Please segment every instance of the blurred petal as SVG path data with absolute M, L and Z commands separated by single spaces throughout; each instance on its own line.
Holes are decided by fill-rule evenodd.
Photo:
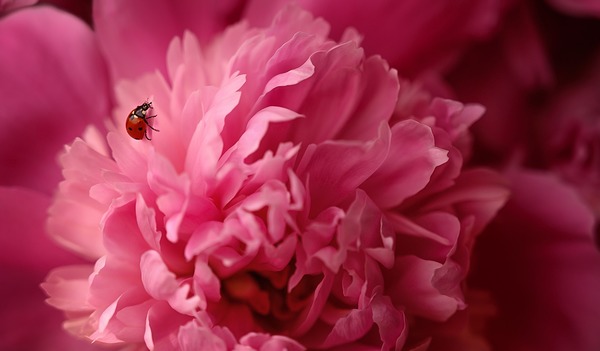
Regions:
M 491 326 L 491 337 L 498 350 L 542 350 L 555 351 L 570 350 L 591 351 L 600 349 L 600 334 L 596 331 L 600 321 L 600 301 L 597 296 L 600 289 L 600 254 L 593 240 L 593 216 L 573 190 L 560 183 L 555 177 L 543 173 L 519 172 L 511 176 L 514 195 L 487 232 L 482 235 L 476 250 L 477 263 L 472 281 L 473 286 L 490 290 L 499 307 L 498 317 Z
M 50 202 L 47 196 L 25 189 L 0 187 L 0 222 L 2 226 L 0 237 L 0 297 L 2 304 L 0 311 L 0 350 L 29 351 L 74 350 L 90 350 L 95 349 L 67 334 L 61 327 L 62 314 L 44 303 L 44 294 L 39 286 L 50 269 L 57 266 L 78 262 L 74 257 L 51 243 L 44 231 L 44 224 L 47 208 Z M 35 334 L 32 334 L 32 326 L 35 326 Z
M 7 12 L 11 10 L 17 9 L 21 7 L 29 6 L 34 4 L 39 0 L 0 0 L 0 14 L 4 12 Z
M 596 0 L 548 0 L 548 2 L 559 10 L 563 11 L 571 15 L 578 16 L 589 16 L 600 17 L 600 1 Z
M 61 178 L 56 158 L 63 145 L 82 133 L 85 126 L 90 123 L 100 123 L 100 119 L 108 115 L 109 105 L 107 78 L 105 67 L 92 32 L 85 24 L 75 17 L 48 7 L 33 7 L 13 13 L 0 20 L 0 45 L 3 53 L 0 57 L 0 94 L 3 98 L 0 114 L 0 138 L 3 144 L 0 150 L 0 184 L 26 186 L 49 194 Z
M 421 70 L 442 64 L 473 40 L 486 37 L 496 27 L 502 1 L 494 0 L 484 0 L 436 1 L 434 4 L 417 0 L 402 1 L 388 0 L 374 0 L 367 3 L 360 0 L 333 0 L 328 1 L 314 0 L 299 0 L 299 5 L 316 15 L 324 18 L 332 25 L 332 37 L 339 41 L 348 27 L 355 27 L 364 37 L 363 45 L 368 55 L 379 54 L 387 60 L 403 74 L 414 74 Z M 276 9 L 284 6 L 288 1 L 253 0 L 246 10 L 246 15 L 251 23 L 265 25 Z
M 174 36 L 180 36 L 187 30 L 192 32 L 197 36 L 201 43 L 207 43 L 215 34 L 224 29 L 231 17 L 235 18 L 235 10 L 240 0 L 213 1 L 209 0 L 187 0 L 171 2 L 156 0 L 134 0 L 125 2 L 118 0 L 93 1 L 93 18 L 99 41 L 107 57 L 112 75 L 115 80 L 123 78 L 134 78 L 144 73 L 153 72 L 157 69 L 167 77 L 167 71 L 165 59 L 168 46 Z

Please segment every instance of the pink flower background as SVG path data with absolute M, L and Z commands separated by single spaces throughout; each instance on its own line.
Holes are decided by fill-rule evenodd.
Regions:
M 328 2 L 303 0 L 290 5 L 289 1 L 102 1 L 90 2 L 0 1 L 1 164 L 2 296 L 0 350 L 154 349 L 159 350 L 276 350 L 327 349 L 352 350 L 599 350 L 600 262 L 597 243 L 600 208 L 600 141 L 597 92 L 600 85 L 598 42 L 600 3 L 593 1 L 443 1 L 433 5 L 415 1 Z M 145 100 L 153 101 L 156 131 L 151 142 L 129 139 L 123 127 L 126 114 Z

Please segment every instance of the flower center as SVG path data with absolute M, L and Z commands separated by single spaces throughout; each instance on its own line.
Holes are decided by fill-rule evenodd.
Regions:
M 291 331 L 287 329 L 290 324 L 310 302 L 321 277 L 313 276 L 306 276 L 289 292 L 287 287 L 290 274 L 289 266 L 280 272 L 241 272 L 223 280 L 222 289 L 222 296 L 232 302 L 244 304 L 250 309 L 256 322 L 267 332 L 287 335 Z

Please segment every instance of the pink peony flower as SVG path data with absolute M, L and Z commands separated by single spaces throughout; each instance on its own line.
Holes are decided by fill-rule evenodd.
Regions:
M 257 28 L 241 22 L 220 33 L 213 27 L 192 27 L 181 36 L 174 36 L 185 23 L 163 15 L 160 27 L 141 21 L 140 8 L 105 1 L 95 3 L 95 28 L 113 75 L 116 104 L 105 134 L 93 126 L 66 148 L 61 160 L 64 178 L 49 212 L 48 230 L 60 244 L 95 262 L 91 265 L 64 266 L 51 272 L 43 286 L 50 304 L 66 312 L 68 331 L 100 344 L 155 350 L 270 350 L 335 349 L 354 350 L 423 349 L 434 342 L 437 335 L 432 323 L 442 324 L 466 306 L 462 286 L 468 271 L 470 252 L 476 236 L 504 202 L 508 192 L 497 175 L 482 169 L 463 170 L 463 162 L 469 148 L 468 128 L 483 113 L 483 108 L 428 96 L 414 84 L 400 83 L 396 73 L 378 56 L 365 56 L 355 31 L 346 31 L 337 42 L 329 39 L 329 24 L 295 7 L 286 7 L 267 27 Z M 126 115 L 144 101 L 152 102 L 152 141 L 130 139 L 123 127 Z M 195 14 L 184 6 L 156 2 L 161 8 L 178 8 L 192 24 Z M 141 31 L 134 41 L 118 30 L 125 27 Z M 150 26 L 158 46 L 147 45 L 150 41 L 145 25 Z

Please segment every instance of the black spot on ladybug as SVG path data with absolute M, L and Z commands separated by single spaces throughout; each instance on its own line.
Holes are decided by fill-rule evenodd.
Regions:
M 134 130 L 130 127 L 127 129 L 132 130 Z
M 141 131 L 144 129 L 141 127 L 139 127 L 138 130 Z

